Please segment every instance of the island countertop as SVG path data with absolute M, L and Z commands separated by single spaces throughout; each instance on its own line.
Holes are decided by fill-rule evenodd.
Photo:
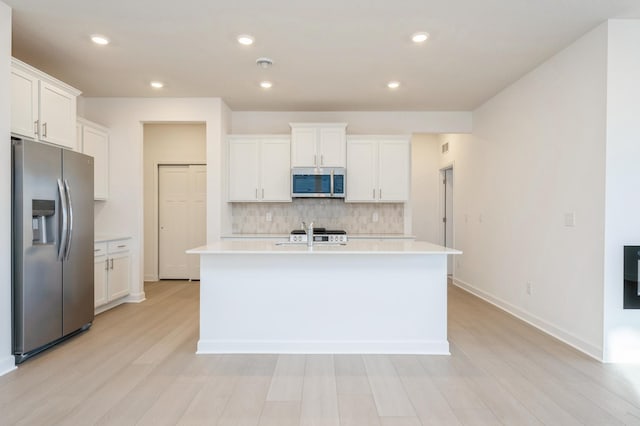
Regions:
M 304 243 L 297 243 L 266 241 L 219 241 L 203 246 L 188 250 L 187 253 L 203 255 L 218 254 L 297 254 L 301 255 L 346 254 L 397 254 L 401 255 L 422 254 L 457 255 L 463 252 L 424 241 L 389 241 L 351 240 L 345 245 L 322 243 L 315 243 L 311 248 Z

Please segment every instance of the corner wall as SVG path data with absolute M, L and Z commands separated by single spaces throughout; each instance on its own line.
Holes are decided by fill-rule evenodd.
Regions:
M 3 140 L 0 150 L 0 203 L 3 207 L 0 211 L 0 376 L 16 368 L 12 354 L 12 310 L 11 306 L 12 296 L 11 288 L 12 284 L 11 273 L 11 209 L 7 206 L 11 206 L 11 155 L 10 132 L 10 96 L 6 95 L 10 92 L 11 27 L 11 9 L 0 1 L 0 93 L 4 94 L 0 98 L 0 134 Z
M 472 137 L 451 135 L 450 139 L 451 155 L 443 163 L 455 161 L 454 210 L 456 247 L 465 253 L 456 259 L 455 277 L 456 283 L 598 359 L 602 358 L 603 306 L 604 204 L 606 114 L 606 89 L 607 25 L 603 24 L 569 46 L 474 111 Z M 575 226 L 570 226 L 571 218 L 575 218 Z M 529 295 L 527 282 L 532 287 Z
M 606 203 L 604 287 L 604 332 L 605 362 L 640 362 L 640 310 L 623 310 L 623 245 L 640 245 L 640 54 L 638 48 L 640 44 L 640 20 L 610 20 L 609 24 L 608 57 L 606 173 Z
M 95 209 L 95 233 L 104 234 L 131 235 L 132 239 L 132 268 L 131 272 L 132 286 L 129 301 L 136 302 L 144 300 L 143 269 L 144 219 L 143 156 L 143 123 L 180 122 L 201 122 L 206 124 L 207 163 L 208 167 L 207 180 L 207 232 L 208 240 L 220 238 L 221 183 L 221 123 L 224 104 L 219 98 L 84 98 L 84 112 L 87 119 L 103 124 L 110 129 L 110 154 L 111 169 L 109 186 L 110 190 L 110 198 Z

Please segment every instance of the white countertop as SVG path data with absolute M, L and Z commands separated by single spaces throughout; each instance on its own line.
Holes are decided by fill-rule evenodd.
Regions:
M 461 254 L 461 251 L 426 242 L 410 241 L 387 241 L 353 240 L 345 245 L 333 245 L 317 243 L 311 248 L 303 243 L 278 245 L 273 241 L 221 241 L 188 250 L 187 253 L 204 255 L 209 254 L 316 254 L 442 254 Z
M 131 237 L 127 235 L 115 234 L 97 234 L 95 235 L 94 236 L 94 241 L 95 243 L 99 243 L 113 241 L 119 240 L 130 239 Z
M 288 239 L 290 234 L 225 234 L 220 238 L 229 240 L 230 239 Z M 415 239 L 415 235 L 399 234 L 347 234 L 349 239 L 406 239 L 408 240 Z

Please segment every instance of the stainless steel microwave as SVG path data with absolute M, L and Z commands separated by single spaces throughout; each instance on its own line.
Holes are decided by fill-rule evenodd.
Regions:
M 315 197 L 328 198 L 345 198 L 346 178 L 345 168 L 337 167 L 316 168 L 312 167 L 307 168 L 297 167 L 292 169 L 291 176 L 292 186 L 292 197 L 297 198 L 311 198 Z

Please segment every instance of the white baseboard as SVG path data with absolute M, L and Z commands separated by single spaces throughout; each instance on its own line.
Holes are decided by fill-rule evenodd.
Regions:
M 597 360 L 603 363 L 603 349 L 593 345 L 577 337 L 571 333 L 523 310 L 503 300 L 481 290 L 475 287 L 470 284 L 453 277 L 453 284 L 462 289 L 482 299 L 504 311 L 518 318 L 534 327 Z
M 254 354 L 417 354 L 450 355 L 448 340 L 440 341 L 269 341 L 245 340 L 241 341 L 199 340 L 196 354 L 229 354 L 233 353 Z
M 15 357 L 11 355 L 10 355 L 0 359 L 0 376 L 4 375 L 16 369 L 17 368 L 15 364 Z
M 139 292 L 141 293 L 132 293 L 127 296 L 124 300 L 125 303 L 140 303 L 146 300 L 146 296 L 144 292 Z
M 154 282 L 159 281 L 159 277 L 156 275 L 145 275 L 144 278 L 144 282 Z

